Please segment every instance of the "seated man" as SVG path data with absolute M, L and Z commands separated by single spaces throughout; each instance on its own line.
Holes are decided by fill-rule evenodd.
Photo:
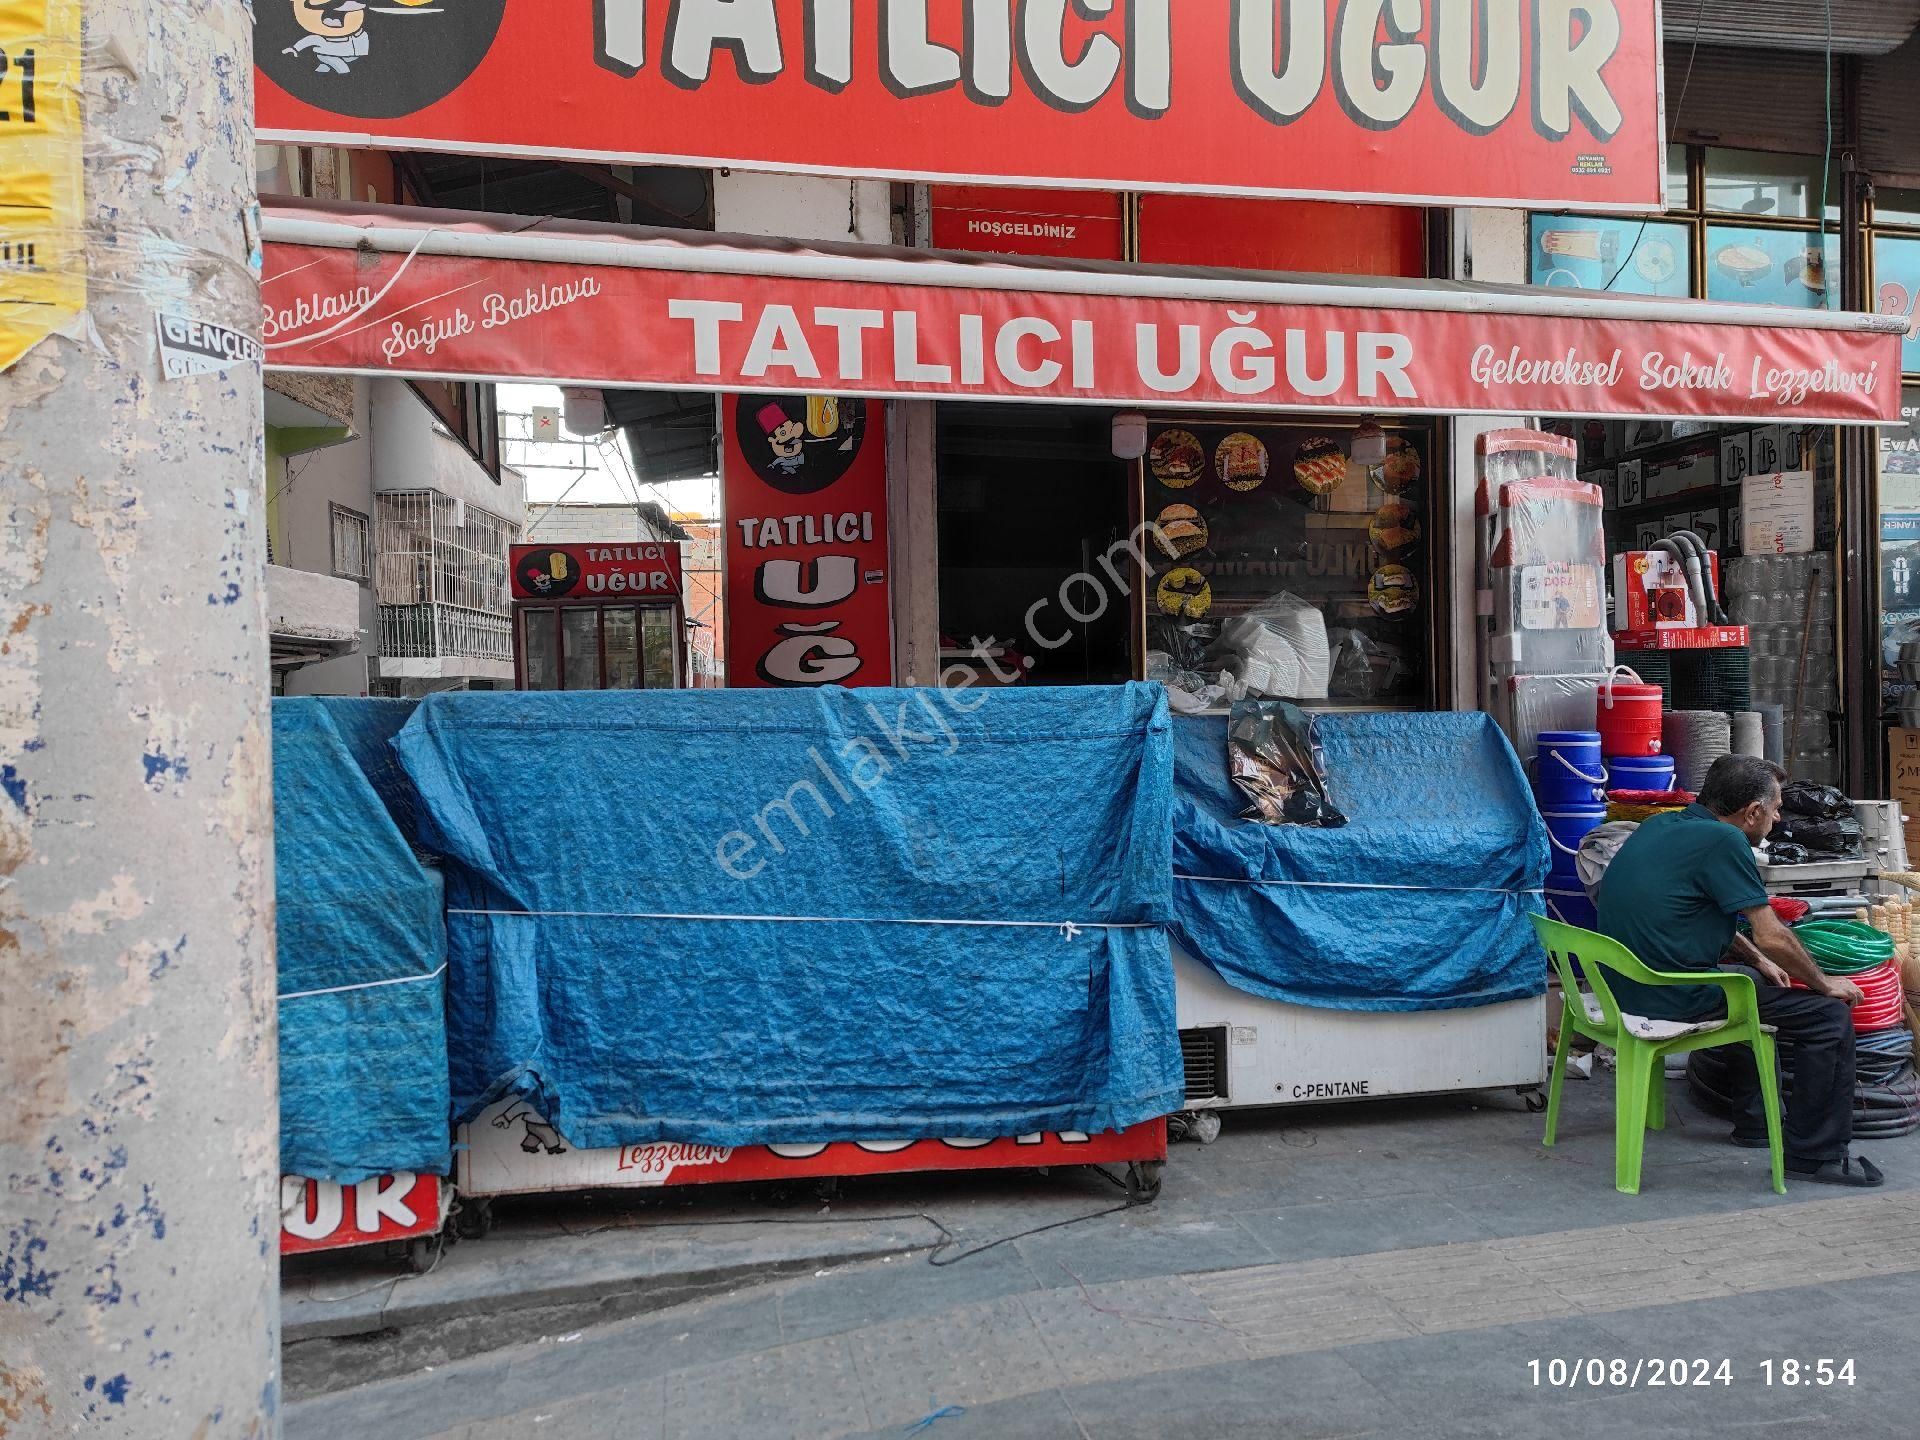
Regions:
M 1710 971 L 1727 960 L 1755 978 L 1761 1020 L 1793 1047 L 1794 1090 L 1783 1124 L 1787 1172 L 1800 1179 L 1863 1188 L 1881 1184 L 1880 1169 L 1849 1154 L 1855 1096 L 1855 1037 L 1849 1008 L 1864 998 L 1853 982 L 1824 974 L 1769 905 L 1752 847 L 1768 835 L 1779 815 L 1784 771 L 1757 756 L 1727 756 L 1712 765 L 1696 804 L 1647 821 L 1627 840 L 1604 873 L 1598 903 L 1598 928 L 1658 972 Z M 1606 981 L 1624 1010 L 1653 1018 L 1692 1021 L 1726 1016 L 1724 993 L 1711 986 L 1649 987 L 1609 974 Z M 1750 1049 L 1731 1047 L 1735 1144 L 1766 1148 L 1764 1111 Z M 1752 941 L 1735 935 L 1738 916 L 1747 917 Z M 1803 981 L 1809 990 L 1787 989 L 1789 975 Z

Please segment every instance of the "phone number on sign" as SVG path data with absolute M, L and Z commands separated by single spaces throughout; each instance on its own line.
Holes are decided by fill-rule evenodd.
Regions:
M 1730 1359 L 1656 1359 L 1605 1358 L 1529 1360 L 1528 1367 L 1533 1386 L 1566 1389 L 1700 1388 L 1733 1385 L 1736 1375 Z M 1759 1374 L 1766 1386 L 1800 1387 L 1854 1386 L 1856 1378 L 1855 1361 L 1822 1358 L 1805 1360 L 1764 1360 L 1758 1363 Z

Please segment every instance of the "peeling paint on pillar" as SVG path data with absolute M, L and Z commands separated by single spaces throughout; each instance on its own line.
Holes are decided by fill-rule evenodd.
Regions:
M 276 1089 L 272 891 L 260 388 L 257 371 L 160 380 L 153 316 L 163 310 L 259 333 L 258 279 L 248 267 L 253 179 L 250 10 L 243 0 L 91 0 L 85 10 L 89 320 L 81 336 L 45 341 L 0 378 L 0 977 L 0 1438 L 87 1435 L 268 1437 L 277 1434 L 277 1252 Z

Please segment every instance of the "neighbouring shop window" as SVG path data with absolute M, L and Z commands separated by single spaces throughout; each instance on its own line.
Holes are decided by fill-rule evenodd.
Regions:
M 1909 374 L 1920 373 L 1920 302 L 1920 235 L 1888 234 L 1875 235 L 1873 251 L 1875 308 L 1879 313 L 1899 315 L 1909 319 L 1909 329 L 1902 353 L 1902 371 Z
M 1691 232 L 1686 224 L 1617 217 L 1601 218 L 1536 214 L 1531 217 L 1531 273 L 1533 284 L 1630 294 L 1688 297 L 1693 291 Z
M 1670 143 L 1666 148 L 1665 201 L 1669 210 L 1686 210 L 1692 208 L 1691 171 L 1691 155 L 1688 146 Z
M 1820 155 L 1805 156 L 1707 147 L 1704 153 L 1704 209 L 1719 214 L 1736 214 L 1780 220 L 1811 220 L 1818 214 L 1818 198 L 1823 182 L 1828 188 L 1827 218 L 1837 220 L 1840 214 L 1833 198 L 1838 188 L 1839 166 L 1825 162 Z
M 1706 230 L 1707 296 L 1711 299 L 1816 309 L 1837 308 L 1840 286 L 1840 253 L 1838 236 L 1821 237 L 1811 232 L 1743 226 L 1709 225 Z
M 1838 308 L 1841 284 L 1839 239 L 1815 222 L 1823 176 L 1822 158 L 1702 147 L 1669 146 L 1666 214 L 1641 216 L 1535 213 L 1530 222 L 1529 280 L 1533 285 L 1766 304 L 1806 309 Z M 1836 205 L 1826 206 L 1829 230 L 1838 216 Z M 1830 192 L 1837 186 L 1837 172 L 1824 176 Z
M 1362 705 L 1409 706 L 1425 702 L 1430 678 L 1432 432 L 1424 426 L 1386 423 L 1385 463 L 1367 466 L 1351 459 L 1358 425 L 1314 420 L 1235 421 L 1170 419 L 1152 426 L 1145 466 L 1145 518 L 1154 524 L 1147 632 L 1147 672 L 1216 706 L 1250 695 Z
M 552 609 L 528 609 L 521 612 L 520 621 L 523 628 L 523 647 L 525 671 L 525 688 L 530 691 L 551 691 L 560 689 L 560 671 L 555 613 Z
M 646 689 L 674 688 L 678 682 L 675 673 L 674 615 L 661 609 L 646 609 L 641 612 L 642 677 Z
M 563 670 L 565 688 L 569 690 L 590 690 L 600 688 L 599 611 L 591 607 L 566 608 L 561 611 Z
M 1891 187 L 1878 187 L 1875 192 L 1872 211 L 1875 225 L 1896 225 L 1920 227 L 1920 190 Z
M 601 611 L 606 661 L 606 689 L 625 689 L 640 688 L 639 638 L 636 611 L 631 608 L 609 608 Z
M 674 610 L 661 606 L 582 605 L 520 609 L 523 687 L 528 691 L 581 690 L 669 689 L 678 687 Z
M 332 573 L 337 577 L 350 579 L 363 584 L 370 580 L 370 523 L 367 515 L 337 504 L 330 504 Z
M 1904 425 L 1879 429 L 1880 597 L 1884 714 L 1888 723 L 1903 729 L 1920 729 L 1920 386 L 1903 392 Z

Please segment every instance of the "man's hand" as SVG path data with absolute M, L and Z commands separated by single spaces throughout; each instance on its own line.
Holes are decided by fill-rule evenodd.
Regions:
M 1791 988 L 1791 978 L 1784 969 L 1755 949 L 1747 961 L 1768 985 L 1778 988 Z
M 1841 1000 L 1849 1006 L 1856 1006 L 1864 1000 L 1864 992 L 1850 980 L 1843 977 L 1828 976 L 1821 992 L 1829 997 Z

